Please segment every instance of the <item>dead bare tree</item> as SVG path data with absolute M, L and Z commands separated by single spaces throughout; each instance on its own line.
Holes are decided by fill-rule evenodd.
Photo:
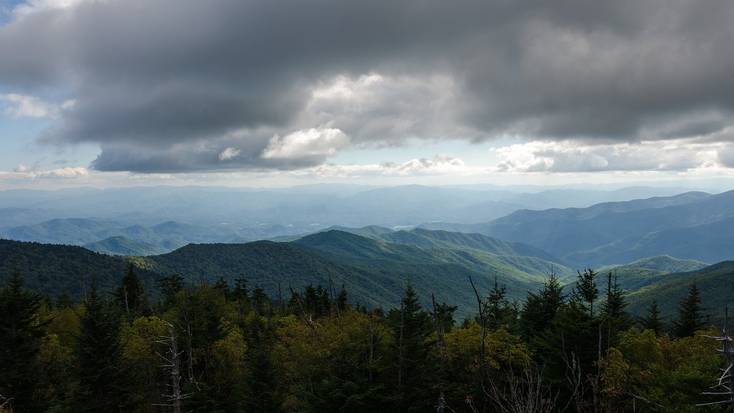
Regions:
M 161 395 L 165 403 L 155 404 L 161 406 L 171 407 L 174 413 L 181 413 L 182 401 L 191 396 L 188 394 L 183 394 L 181 388 L 181 364 L 180 359 L 184 351 L 179 351 L 175 329 L 172 323 L 166 323 L 168 327 L 168 334 L 162 337 L 156 342 L 165 346 L 166 351 L 162 354 L 158 353 L 158 356 L 165 362 L 162 366 L 168 373 L 170 377 L 170 383 L 167 385 L 170 389 L 170 393 Z
M 577 356 L 572 351 L 570 354 L 566 353 L 565 344 L 565 340 L 562 336 L 562 359 L 566 367 L 565 371 L 565 375 L 569 388 L 570 394 L 566 403 L 560 411 L 562 412 L 568 410 L 571 406 L 573 404 L 578 412 L 583 412 L 586 406 L 584 400 L 585 390 L 585 384 L 580 362 Z
M 722 372 L 716 384 L 707 392 L 703 392 L 704 395 L 719 396 L 722 400 L 712 402 L 696 404 L 697 406 L 728 405 L 734 410 L 734 349 L 732 345 L 732 337 L 727 333 L 728 323 L 728 305 L 725 309 L 725 320 L 721 336 L 709 337 L 721 342 L 722 347 L 719 351 L 725 361 L 725 367 L 720 371 Z
M 499 384 L 490 378 L 489 382 L 488 395 L 499 413 L 548 413 L 557 411 L 556 404 L 558 397 L 558 392 L 554 393 L 549 386 L 543 383 L 542 372 L 529 366 L 525 366 L 520 373 L 516 373 L 514 369 L 509 368 L 506 375 L 506 380 L 505 384 Z

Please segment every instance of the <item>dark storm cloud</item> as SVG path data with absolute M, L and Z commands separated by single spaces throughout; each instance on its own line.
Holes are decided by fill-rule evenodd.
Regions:
M 505 133 L 535 139 L 629 140 L 662 139 L 695 133 L 714 136 L 731 125 L 734 97 L 734 1 L 628 0 L 610 2 L 497 0 L 493 1 L 385 0 L 350 2 L 335 0 L 234 1 L 109 0 L 86 3 L 70 9 L 40 11 L 24 15 L 0 30 L 0 86 L 41 94 L 54 90 L 76 100 L 42 138 L 55 143 L 97 142 L 103 150 L 93 166 L 99 170 L 174 171 L 244 168 L 296 168 L 321 163 L 330 152 L 278 159 L 262 157 L 273 136 L 326 125 L 341 130 L 359 144 L 398 144 L 407 137 L 483 140 Z M 329 84 L 342 75 L 363 91 L 336 99 L 330 96 L 314 104 L 312 90 Z M 383 76 L 377 84 L 356 81 L 372 72 Z M 716 117 L 697 116 L 706 111 L 720 113 Z M 449 82 L 432 82 L 437 76 Z

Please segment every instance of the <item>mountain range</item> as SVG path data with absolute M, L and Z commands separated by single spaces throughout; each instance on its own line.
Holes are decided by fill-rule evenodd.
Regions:
M 509 241 L 521 242 L 544 250 L 556 257 L 562 262 L 575 267 L 611 265 L 624 263 L 647 257 L 667 254 L 680 258 L 714 262 L 734 258 L 734 190 L 714 195 L 698 192 L 689 192 L 670 197 L 659 197 L 621 202 L 603 203 L 584 208 L 550 209 L 538 211 L 532 210 L 521 210 L 490 222 L 470 225 L 439 223 L 422 225 L 426 228 L 479 233 Z
M 343 284 L 361 303 L 371 306 L 387 306 L 396 304 L 405 285 L 411 283 L 426 301 L 433 293 L 440 300 L 458 303 L 466 313 L 474 304 L 474 295 L 469 282 L 470 277 L 481 290 L 488 290 L 496 282 L 506 286 L 510 297 L 521 300 L 528 290 L 537 288 L 548 274 L 555 272 L 564 279 L 571 279 L 574 270 L 548 260 L 546 254 L 534 248 L 517 243 L 507 243 L 479 235 L 449 234 L 439 231 L 391 231 L 382 236 L 399 238 L 401 242 L 392 242 L 376 237 L 366 237 L 343 231 L 332 230 L 306 236 L 291 242 L 258 241 L 244 244 L 189 244 L 170 253 L 143 257 L 116 257 L 92 252 L 80 247 L 64 246 L 2 240 L 3 247 L 0 251 L 0 276 L 6 276 L 16 269 L 27 274 L 30 286 L 52 296 L 64 292 L 74 296 L 81 293 L 82 285 L 94 276 L 100 276 L 107 287 L 123 275 L 125 265 L 132 264 L 144 271 L 150 285 L 163 276 L 179 274 L 190 282 L 214 282 L 221 277 L 232 283 L 238 278 L 245 278 L 253 285 L 259 285 L 275 296 L 291 288 L 300 289 L 309 283 L 339 287 Z M 46 250 L 53 259 L 43 259 Z
M 138 267 L 152 290 L 159 278 L 178 273 L 191 282 L 214 282 L 221 277 L 230 282 L 242 277 L 276 295 L 311 284 L 345 286 L 359 302 L 369 306 L 395 306 L 405 283 L 412 283 L 426 304 L 431 296 L 459 305 L 461 314 L 472 312 L 476 301 L 468 279 L 485 292 L 497 282 L 506 286 L 511 299 L 522 299 L 529 290 L 537 289 L 549 274 L 556 274 L 570 289 L 577 270 L 588 267 L 616 274 L 619 284 L 628 291 L 632 308 L 639 313 L 656 298 L 664 301 L 661 306 L 669 315 L 692 281 L 698 283 L 714 307 L 727 303 L 734 258 L 734 191 L 715 194 L 696 191 L 637 199 L 625 198 L 646 190 L 594 191 L 555 190 L 532 192 L 516 192 L 495 188 L 420 187 L 373 188 L 350 186 L 306 187 L 295 190 L 235 190 L 224 188 L 134 188 L 111 190 L 82 189 L 58 191 L 3 191 L 0 200 L 0 244 L 0 278 L 18 270 L 28 274 L 29 284 L 47 294 L 81 294 L 93 277 L 105 288 L 112 288 L 130 263 Z M 578 206 L 535 210 L 522 205 L 565 206 L 574 203 Z M 135 206 L 127 209 L 123 198 L 135 196 Z M 595 198 L 614 199 L 623 199 L 585 205 Z M 353 222 L 370 222 L 365 226 L 349 226 Z M 574 200 L 562 202 L 562 196 L 573 196 Z
M 103 289 L 112 290 L 124 274 L 126 266 L 134 265 L 150 290 L 155 292 L 157 280 L 176 273 L 191 283 L 213 283 L 221 278 L 231 284 L 238 279 L 246 279 L 250 286 L 261 286 L 274 297 L 287 295 L 291 289 L 298 290 L 310 284 L 347 289 L 353 301 L 371 307 L 387 307 L 396 305 L 405 286 L 409 283 L 415 287 L 425 305 L 429 305 L 431 297 L 458 305 L 460 317 L 475 312 L 476 301 L 469 279 L 485 294 L 497 283 L 506 287 L 509 299 L 522 300 L 528 291 L 537 290 L 550 273 L 556 273 L 564 284 L 573 285 L 575 271 L 550 259 L 547 253 L 521 243 L 511 243 L 476 234 L 466 234 L 418 229 L 407 231 L 381 231 L 376 227 L 353 231 L 367 233 L 363 236 L 350 232 L 332 230 L 311 234 L 290 242 L 259 241 L 242 244 L 190 244 L 169 253 L 144 257 L 112 256 L 93 252 L 81 247 L 0 240 L 0 279 L 7 278 L 14 270 L 25 274 L 29 286 L 51 296 L 63 293 L 78 297 L 94 278 Z M 702 262 L 659 256 L 633 262 L 625 265 L 599 268 L 600 274 L 612 273 L 627 292 L 631 310 L 639 315 L 654 301 L 658 301 L 664 314 L 670 318 L 692 282 L 697 283 L 702 292 L 704 302 L 715 316 L 734 295 L 734 262 L 724 262 L 710 266 Z M 598 283 L 603 290 L 605 277 L 601 277 Z

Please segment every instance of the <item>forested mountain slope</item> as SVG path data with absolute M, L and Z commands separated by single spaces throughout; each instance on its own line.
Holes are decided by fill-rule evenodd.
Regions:
M 662 314 L 671 319 L 676 313 L 680 300 L 685 297 L 691 284 L 695 283 L 700 291 L 705 312 L 713 319 L 723 319 L 725 306 L 728 305 L 731 309 L 734 304 L 734 261 L 725 261 L 694 271 L 660 275 L 649 278 L 645 286 L 629 291 L 630 312 L 641 313 L 655 300 L 660 307 Z
M 713 262 L 734 258 L 734 190 L 714 195 L 698 192 L 691 192 L 669 197 L 659 197 L 621 202 L 604 203 L 585 208 L 577 208 L 517 211 L 505 217 L 483 224 L 455 226 L 457 230 L 477 232 L 504 240 L 524 243 L 548 252 L 563 262 L 578 267 L 612 265 L 658 255 L 670 255 L 682 258 Z M 447 224 L 426 224 L 426 228 L 453 228 Z

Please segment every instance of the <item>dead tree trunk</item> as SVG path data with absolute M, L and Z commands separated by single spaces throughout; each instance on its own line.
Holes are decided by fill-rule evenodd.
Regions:
M 170 377 L 170 382 L 168 386 L 171 390 L 169 394 L 162 394 L 165 403 L 159 404 L 162 406 L 168 406 L 172 408 L 173 413 L 181 413 L 182 409 L 182 401 L 189 396 L 181 392 L 181 365 L 180 358 L 184 351 L 179 351 L 178 346 L 175 329 L 172 324 L 168 323 L 168 335 L 161 338 L 158 342 L 164 345 L 166 349 L 165 354 L 159 354 L 159 357 L 164 361 L 163 368 L 167 370 Z
M 734 349 L 731 336 L 727 333 L 728 323 L 728 305 L 725 309 L 725 321 L 721 336 L 715 337 L 710 337 L 722 343 L 722 347 L 719 351 L 722 355 L 725 361 L 725 365 L 719 378 L 717 384 L 711 387 L 710 391 L 702 393 L 705 395 L 720 396 L 722 400 L 712 402 L 697 404 L 697 406 L 722 405 L 728 405 L 734 410 Z

